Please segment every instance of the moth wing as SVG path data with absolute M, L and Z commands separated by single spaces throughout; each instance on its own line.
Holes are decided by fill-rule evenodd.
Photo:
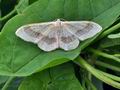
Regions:
M 68 31 L 72 33 L 81 40 L 85 40 L 92 37 L 98 33 L 102 30 L 102 27 L 98 24 L 94 22 L 88 21 L 73 21 L 69 22 L 62 22 L 65 24 L 63 24 L 67 29 Z
M 58 33 L 57 35 L 58 28 L 54 26 L 51 28 L 49 28 L 49 32 L 48 32 L 39 40 L 38 45 L 39 48 L 45 51 L 51 51 L 57 49 L 59 47 L 58 44 Z
M 39 23 L 35 24 L 31 24 L 25 25 L 17 29 L 16 34 L 17 36 L 26 41 L 30 42 L 37 43 L 40 39 L 41 38 L 43 37 L 43 33 L 47 30 L 48 30 L 49 27 L 52 26 L 52 23 Z
M 67 27 L 62 27 L 61 31 L 60 29 L 59 31 L 59 35 L 58 33 L 59 39 L 59 47 L 67 51 L 70 50 L 72 50 L 78 47 L 79 43 L 79 41 L 77 37 L 76 37 L 65 28 Z

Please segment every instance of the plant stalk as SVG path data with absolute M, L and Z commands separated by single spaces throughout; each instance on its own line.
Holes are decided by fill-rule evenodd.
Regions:
M 97 40 L 99 40 L 103 38 L 114 31 L 115 31 L 120 28 L 120 23 L 117 24 L 103 32 L 98 38 Z
M 95 54 L 106 58 L 111 59 L 115 61 L 120 63 L 120 59 L 116 57 L 113 55 L 108 54 L 98 50 L 91 48 L 89 48 L 89 51 L 93 52 Z
M 0 17 L 0 21 L 3 21 L 9 18 L 14 14 L 16 13 L 16 10 L 14 8 L 12 11 L 5 16 L 1 18 Z
M 95 64 L 103 67 L 108 68 L 112 70 L 120 72 L 120 68 L 116 66 L 114 66 L 110 64 L 99 61 L 95 61 Z
M 10 77 L 6 82 L 2 89 L 0 90 L 7 90 L 10 84 L 13 80 L 15 77 Z
M 100 72 L 96 69 L 86 62 L 87 61 L 80 57 L 76 59 L 75 62 L 76 63 L 79 65 L 79 64 L 84 68 L 87 70 L 96 77 L 102 81 L 108 84 L 109 85 L 110 85 L 116 88 L 120 89 L 120 83 L 117 82 L 108 77 L 102 73 Z

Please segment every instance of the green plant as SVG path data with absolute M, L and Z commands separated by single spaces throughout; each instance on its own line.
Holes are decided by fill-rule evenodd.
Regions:
M 64 90 L 99 90 L 99 86 L 92 83 L 94 82 L 93 78 L 95 77 L 99 79 L 96 81 L 100 82 L 101 87 L 103 83 L 99 81 L 100 80 L 112 86 L 116 88 L 120 89 L 120 38 L 119 34 L 120 30 L 120 22 L 119 18 L 120 12 L 120 0 L 113 0 L 115 1 L 107 0 L 19 0 L 19 3 L 15 7 L 9 14 L 5 16 L 0 18 L 0 23 L 5 22 L 5 24 L 1 30 L 0 35 L 0 76 L 1 74 L 0 80 L 0 84 L 3 90 L 11 89 L 11 82 L 17 81 L 16 78 L 18 77 L 22 77 L 20 84 L 18 86 L 18 90 L 34 90 L 32 89 L 39 90 L 59 90 L 57 89 Z M 58 50 L 48 53 L 41 50 L 35 45 L 24 41 L 15 36 L 15 31 L 21 26 L 30 23 L 42 22 L 47 21 L 52 21 L 58 18 L 62 18 L 66 20 L 90 20 L 99 23 L 103 27 L 103 31 L 92 38 L 82 42 L 77 49 L 67 52 L 62 50 Z M 106 71 L 111 70 L 115 73 L 110 74 Z M 114 36 L 110 34 L 113 32 Z M 3 4 L 0 5 L 4 8 Z

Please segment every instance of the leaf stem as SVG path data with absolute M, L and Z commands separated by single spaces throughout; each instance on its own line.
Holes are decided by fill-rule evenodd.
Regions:
M 115 54 L 112 56 L 118 57 L 119 59 L 120 55 L 120 54 Z
M 114 70 L 120 72 L 120 68 L 106 63 L 99 61 L 95 61 L 95 64 L 103 67 L 108 68 L 112 70 Z
M 6 82 L 2 89 L 0 90 L 7 90 L 10 84 L 15 77 L 10 77 Z
M 103 32 L 98 38 L 98 40 L 103 38 L 114 31 L 115 31 L 120 28 L 120 23 L 117 24 Z
M 106 76 L 116 81 L 120 82 L 120 77 L 110 74 L 107 73 L 99 70 L 98 71 L 102 73 Z
M 89 52 L 90 51 L 97 55 L 110 59 L 114 60 L 120 63 L 120 59 L 114 56 L 103 52 L 92 48 L 89 48 Z
M 5 16 L 1 18 L 0 17 L 0 21 L 3 21 L 7 19 L 12 16 L 12 15 L 16 13 L 16 9 L 13 9 L 12 11 Z
M 80 63 L 81 67 L 82 65 L 84 69 L 85 68 L 87 70 L 96 77 L 102 81 L 108 84 L 109 85 L 110 85 L 116 88 L 120 89 L 120 83 L 117 82 L 108 77 L 102 73 L 100 72 L 96 69 L 86 62 L 83 58 L 80 57 L 76 59 L 75 62 L 79 65 Z
M 88 88 L 90 85 L 90 89 L 88 90 L 97 90 L 93 83 L 88 79 L 86 77 L 85 80 L 87 84 Z

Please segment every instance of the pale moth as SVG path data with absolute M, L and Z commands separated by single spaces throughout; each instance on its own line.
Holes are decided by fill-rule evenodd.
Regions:
M 25 25 L 17 29 L 19 30 L 16 31 L 16 35 L 25 41 L 31 42 L 37 44 L 39 48 L 45 51 L 50 51 L 54 50 L 58 48 L 64 49 L 66 51 L 72 50 L 78 47 L 78 46 L 80 42 L 92 37 L 102 30 L 102 27 L 96 23 L 95 22 L 87 21 L 62 21 L 59 19 L 57 19 L 57 21 L 48 22 L 42 23 L 38 23 Z

